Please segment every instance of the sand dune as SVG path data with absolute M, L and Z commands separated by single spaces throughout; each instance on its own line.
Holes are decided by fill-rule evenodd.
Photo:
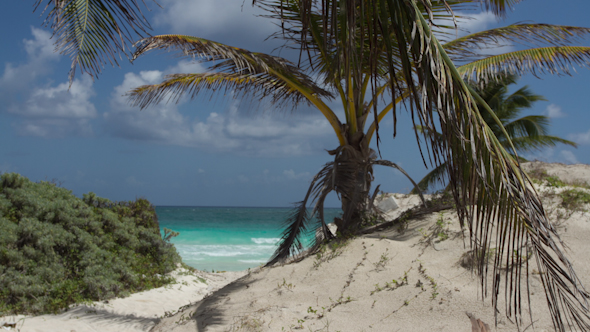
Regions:
M 478 278 L 465 267 L 469 263 L 464 254 L 470 249 L 453 210 L 445 210 L 410 220 L 406 225 L 400 225 L 361 236 L 292 264 L 270 268 L 256 269 L 246 274 L 199 274 L 208 281 L 206 286 L 192 275 L 179 276 L 179 283 L 166 289 L 157 289 L 104 303 L 80 307 L 63 314 L 27 318 L 18 324 L 21 331 L 164 331 L 343 331 L 479 331 L 473 327 L 487 324 L 495 331 L 516 331 L 518 326 L 505 317 L 501 303 L 496 328 L 494 311 L 489 297 L 483 300 Z M 590 214 L 584 211 L 566 211 L 560 207 L 560 199 L 554 193 L 564 189 L 541 186 L 540 191 L 547 210 L 570 249 L 567 253 L 583 283 L 590 286 L 590 261 L 586 253 L 590 251 Z M 521 330 L 532 331 L 528 312 L 532 310 L 535 331 L 553 331 L 543 289 L 534 264 L 531 260 L 530 288 L 532 308 L 524 307 Z M 547 174 L 559 176 L 564 181 L 590 181 L 590 165 L 528 164 L 524 167 L 546 167 Z M 418 203 L 414 196 L 397 195 L 400 209 L 396 214 Z M 165 311 L 176 312 L 165 315 Z

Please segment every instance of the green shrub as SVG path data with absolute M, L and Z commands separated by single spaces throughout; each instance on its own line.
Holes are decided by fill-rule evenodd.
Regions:
M 11 173 L 0 176 L 0 316 L 8 314 L 36 314 L 59 311 L 74 303 L 102 300 L 164 285 L 172 280 L 164 275 L 173 270 L 181 260 L 173 245 L 162 239 L 154 207 L 145 198 L 130 202 L 113 202 L 90 193 L 84 195 L 82 199 L 76 197 L 68 190 L 47 182 L 34 183 L 18 174 Z

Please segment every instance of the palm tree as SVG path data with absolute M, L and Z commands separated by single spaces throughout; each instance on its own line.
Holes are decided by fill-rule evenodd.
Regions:
M 372 178 L 371 169 L 378 161 L 369 147 L 370 140 L 378 133 L 379 121 L 389 112 L 393 113 L 395 131 L 400 101 L 410 113 L 415 125 L 440 128 L 442 140 L 424 136 L 426 152 L 422 157 L 436 167 L 446 163 L 461 224 L 469 226 L 471 246 L 485 258 L 488 252 L 494 257 L 492 279 L 492 301 L 496 307 L 501 285 L 506 287 L 507 316 L 521 320 L 522 279 L 528 278 L 528 261 L 522 261 L 523 251 L 534 253 L 546 293 L 555 328 L 562 331 L 568 328 L 590 329 L 587 296 L 566 256 L 562 252 L 559 237 L 547 219 L 539 198 L 532 188 L 531 182 L 483 119 L 484 113 L 493 118 L 506 137 L 510 137 L 492 110 L 466 81 L 485 82 L 495 80 L 498 74 L 536 72 L 567 73 L 572 64 L 587 65 L 590 57 L 590 48 L 569 46 L 580 36 L 590 31 L 583 28 L 528 24 L 515 25 L 469 36 L 445 43 L 439 41 L 434 32 L 444 27 L 436 26 L 434 18 L 450 14 L 444 10 L 479 2 L 501 16 L 518 0 L 310 0 L 252 0 L 271 11 L 269 16 L 280 18 L 283 36 L 301 50 L 304 66 L 296 66 L 281 58 L 236 48 L 201 38 L 173 35 L 151 37 L 140 41 L 135 56 L 156 49 L 174 49 L 212 63 L 209 73 L 172 75 L 159 85 L 136 88 L 131 94 L 132 100 L 143 107 L 170 97 L 177 100 L 186 92 L 193 96 L 203 90 L 232 89 L 239 93 L 265 97 L 278 104 L 306 102 L 315 105 L 331 124 L 340 144 L 333 152 L 335 159 L 316 176 L 304 201 L 315 200 L 314 212 L 322 216 L 322 202 L 327 192 L 335 190 L 342 195 L 344 212 L 342 228 L 353 232 Z M 118 41 L 122 31 L 110 15 L 140 30 L 141 26 L 119 4 L 136 4 L 135 0 L 47 0 L 53 4 L 54 29 L 63 37 L 60 49 L 73 53 L 73 68 L 80 62 L 85 70 L 96 74 L 106 59 L 112 61 L 115 51 L 124 49 Z M 493 43 L 504 39 L 527 44 L 529 40 L 550 46 L 477 59 L 457 68 L 451 57 L 473 58 L 478 56 L 477 43 Z M 297 251 L 298 238 L 308 219 L 300 206 L 293 218 L 272 261 L 280 261 Z M 342 123 L 325 102 L 334 96 L 341 97 L 345 119 Z M 487 281 L 487 263 L 481 258 L 476 268 L 483 284 Z M 502 260 L 512 260 L 513 269 L 499 271 Z M 96 21 L 89 25 L 79 11 L 92 14 Z M 490 252 L 492 239 L 499 239 L 497 251 Z M 323 220 L 319 226 L 327 233 Z M 313 75 L 322 80 L 314 83 Z
M 536 101 L 545 100 L 543 96 L 534 94 L 527 86 L 521 88 L 511 94 L 508 94 L 509 86 L 516 83 L 517 79 L 516 75 L 505 75 L 483 86 L 474 83 L 470 85 L 493 110 L 508 135 L 509 140 L 502 129 L 488 113 L 482 114 L 483 119 L 502 145 L 513 157 L 525 162 L 525 159 L 517 156 L 511 145 L 520 153 L 554 146 L 559 143 L 577 147 L 576 143 L 556 136 L 548 135 L 548 127 L 550 119 L 546 116 L 540 115 L 533 115 L 517 118 L 522 111 L 531 107 Z M 447 164 L 443 163 L 427 174 L 418 184 L 417 189 L 411 190 L 414 194 L 428 189 L 438 182 L 442 184 L 447 183 L 444 179 L 446 172 Z M 438 138 L 442 135 L 432 128 L 418 127 L 421 133 Z

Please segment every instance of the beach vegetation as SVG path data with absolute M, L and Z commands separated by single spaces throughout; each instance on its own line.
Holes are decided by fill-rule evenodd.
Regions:
M 585 181 L 581 180 L 573 181 L 565 181 L 556 176 L 549 175 L 545 169 L 539 164 L 538 164 L 529 169 L 527 173 L 535 183 L 540 184 L 546 185 L 550 187 L 557 188 L 562 188 L 568 186 L 576 188 L 581 188 L 590 189 L 590 185 Z
M 60 311 L 75 303 L 104 300 L 172 283 L 172 278 L 167 276 L 180 262 L 180 257 L 172 244 L 163 240 L 154 207 L 146 200 L 141 198 L 131 202 L 113 202 L 90 193 L 80 199 L 66 189 L 44 181 L 36 183 L 16 173 L 5 173 L 0 176 L 0 316 L 11 314 L 36 314 Z
M 150 36 L 137 42 L 133 59 L 152 50 L 175 50 L 186 56 L 210 63 L 207 73 L 171 74 L 162 83 L 135 88 L 129 95 L 134 104 L 142 107 L 168 100 L 176 101 L 185 96 L 193 97 L 203 91 L 216 92 L 230 91 L 234 95 L 270 100 L 276 106 L 295 107 L 301 103 L 314 105 L 326 118 L 340 144 L 330 152 L 335 161 L 326 164 L 314 178 L 307 193 L 292 215 L 278 249 L 268 264 L 283 262 L 302 250 L 301 237 L 310 226 L 320 229 L 326 242 L 333 237 L 322 218 L 323 202 L 331 191 L 341 198 L 343 216 L 335 221 L 342 237 L 356 232 L 369 201 L 374 165 L 396 168 L 406 174 L 396 163 L 379 159 L 379 125 L 386 115 L 392 114 L 394 137 L 401 108 L 408 111 L 424 163 L 436 168 L 444 163 L 461 225 L 481 231 L 470 233 L 471 245 L 489 247 L 492 239 L 500 239 L 505 247 L 495 253 L 494 265 L 516 250 L 533 250 L 539 269 L 548 272 L 541 275 L 554 327 L 561 332 L 574 327 L 590 330 L 590 315 L 586 301 L 587 297 L 571 264 L 558 245 L 559 236 L 546 217 L 540 199 L 512 153 L 518 148 L 493 110 L 468 82 L 487 83 L 509 74 L 569 74 L 574 66 L 587 66 L 590 59 L 590 47 L 575 46 L 590 30 L 586 28 L 529 23 L 520 23 L 456 38 L 456 20 L 461 18 L 452 11 L 468 9 L 479 3 L 499 17 L 504 17 L 510 8 L 519 2 L 510 0 L 397 0 L 338 1 L 334 0 L 252 0 L 266 10 L 282 29 L 275 37 L 285 39 L 285 45 L 300 50 L 298 65 L 279 57 L 249 51 L 202 38 L 179 35 Z M 125 40 L 149 27 L 135 1 L 113 1 L 48 1 L 48 19 L 57 37 L 58 49 L 72 57 L 72 75 L 76 67 L 95 76 L 108 61 L 116 62 L 117 52 L 126 50 Z M 523 271 L 518 266 L 505 273 L 492 276 L 492 303 L 497 307 L 501 286 L 506 289 L 507 316 L 521 323 L 521 299 L 530 298 L 521 293 L 527 287 L 521 287 Z M 525 48 L 505 54 L 486 56 L 480 50 L 499 47 L 514 44 Z M 508 149 L 485 121 L 484 116 L 490 116 L 507 139 Z M 487 266 L 480 262 L 476 269 L 482 285 L 486 283 Z M 436 129 L 442 134 L 437 138 L 419 132 L 418 126 Z M 343 102 L 336 109 L 327 105 L 334 100 Z M 320 224 L 309 223 L 317 213 Z M 308 203 L 314 205 L 311 215 L 307 211 Z M 377 152 L 372 149 L 371 141 L 377 143 Z M 335 110 L 344 111 L 337 117 Z
M 558 194 L 562 198 L 561 206 L 565 209 L 570 211 L 583 212 L 587 211 L 588 204 L 590 204 L 590 192 L 583 190 L 569 189 L 565 190 Z

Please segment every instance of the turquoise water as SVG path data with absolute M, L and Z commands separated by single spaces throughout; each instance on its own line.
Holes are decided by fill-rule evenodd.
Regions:
M 165 206 L 156 208 L 161 230 L 166 227 L 181 234 L 171 240 L 185 263 L 200 270 L 238 271 L 258 266 L 268 261 L 276 248 L 284 226 L 284 222 L 289 214 L 290 208 L 197 207 L 170 207 Z M 341 213 L 341 209 L 326 209 L 325 214 L 326 222 L 330 222 Z

